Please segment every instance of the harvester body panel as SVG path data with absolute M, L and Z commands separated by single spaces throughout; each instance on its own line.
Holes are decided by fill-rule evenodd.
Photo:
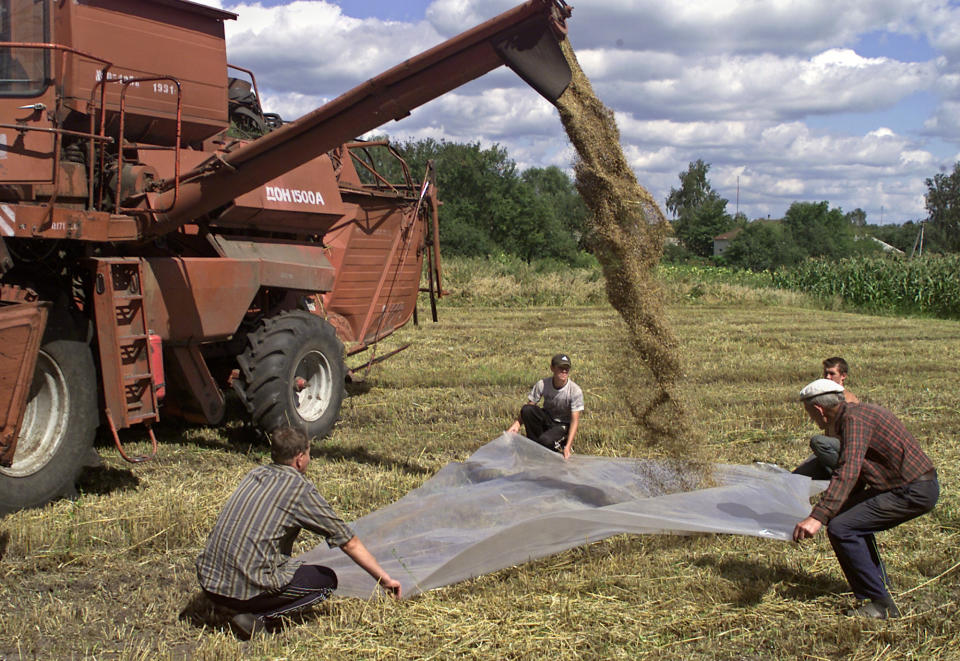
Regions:
M 295 231 L 321 236 L 337 224 L 347 221 L 357 214 L 357 207 L 343 202 L 331 160 L 328 156 L 323 155 L 289 171 L 248 192 L 237 196 L 231 204 L 210 221 L 210 226 L 243 229 L 258 229 L 262 231 Z
M 380 199 L 375 196 L 365 196 L 357 202 L 359 211 L 356 218 L 327 234 L 325 241 L 337 275 L 335 286 L 323 296 L 326 309 L 346 320 L 346 326 L 340 334 L 353 343 L 347 350 L 353 352 L 377 341 L 408 322 L 415 308 L 422 269 L 422 252 L 427 224 L 418 221 L 419 209 L 416 200 L 411 200 L 407 207 L 398 207 L 391 198 Z
M 125 131 L 129 140 L 172 147 L 177 119 L 177 86 L 182 90 L 183 102 L 181 110 L 182 140 L 188 144 L 197 144 L 227 128 L 228 119 L 225 101 L 227 87 L 223 21 L 236 17 L 230 13 L 201 7 L 192 3 L 132 2 L 125 0 L 77 0 L 63 3 L 56 13 L 56 33 L 61 43 L 67 43 L 77 54 L 66 57 L 64 70 L 58 72 L 58 79 L 63 85 L 62 105 L 81 116 L 87 115 L 90 102 L 100 104 L 100 86 L 105 84 L 105 104 L 108 123 L 117 121 L 120 108 L 120 94 L 123 81 L 151 78 L 155 80 L 132 82 L 126 95 Z M 111 64 L 105 71 L 104 62 Z

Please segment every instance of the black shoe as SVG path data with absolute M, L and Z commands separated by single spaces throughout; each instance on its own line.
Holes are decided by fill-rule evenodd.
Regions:
M 901 617 L 898 607 L 892 602 L 887 603 L 872 601 L 861 604 L 846 612 L 846 615 L 852 617 L 863 617 L 875 619 L 889 619 Z
M 237 613 L 230 618 L 230 624 L 237 637 L 243 640 L 248 640 L 257 635 L 266 631 L 264 619 L 249 613 Z

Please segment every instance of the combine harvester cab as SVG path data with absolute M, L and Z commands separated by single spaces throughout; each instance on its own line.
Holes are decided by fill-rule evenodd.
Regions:
M 125 453 L 117 431 L 135 426 L 157 446 L 152 428 L 161 411 L 206 424 L 220 424 L 225 414 L 224 390 L 233 386 L 254 422 L 266 432 L 290 424 L 317 438 L 329 432 L 338 417 L 346 375 L 345 355 L 360 353 L 408 322 L 415 309 L 425 257 L 428 261 L 431 299 L 440 292 L 436 189 L 431 172 L 413 174 L 388 144 L 354 139 L 505 63 L 553 103 L 569 83 L 570 73 L 559 47 L 570 10 L 562 0 L 530 0 L 397 66 L 291 123 L 262 112 L 253 73 L 227 64 L 223 25 L 235 14 L 183 0 L 0 0 L 0 339 L 6 350 L 0 358 L 0 513 L 35 506 L 71 492 L 79 470 L 92 456 L 92 440 L 99 426 L 109 429 L 124 459 L 142 461 Z

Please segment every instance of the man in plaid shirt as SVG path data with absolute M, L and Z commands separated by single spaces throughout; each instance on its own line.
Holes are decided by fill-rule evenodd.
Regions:
M 858 604 L 846 614 L 883 619 L 900 615 L 885 585 L 883 568 L 874 539 L 874 532 L 886 530 L 930 511 L 940 495 L 935 467 L 913 437 L 890 411 L 877 405 L 847 403 L 844 398 L 843 386 L 827 379 L 818 379 L 804 387 L 799 396 L 809 417 L 823 430 L 834 428 L 840 440 L 840 458 L 827 489 L 809 516 L 796 525 L 793 535 L 794 542 L 813 537 L 823 525 L 827 525 L 827 534 Z

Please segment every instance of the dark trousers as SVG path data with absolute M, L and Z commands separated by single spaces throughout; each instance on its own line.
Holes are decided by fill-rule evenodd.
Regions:
M 939 484 L 934 474 L 933 479 L 917 480 L 906 485 L 882 492 L 866 490 L 851 495 L 841 512 L 831 519 L 827 527 L 827 533 L 843 572 L 856 599 L 890 602 L 890 596 L 884 583 L 882 566 L 873 533 L 892 528 L 899 524 L 924 514 L 933 508 L 939 497 Z
M 793 473 L 807 476 L 814 480 L 829 480 L 838 463 L 840 450 L 840 443 L 838 439 L 823 435 L 815 435 L 811 438 L 810 445 L 813 456 L 806 460 L 795 469 Z
M 540 407 L 532 404 L 522 406 L 521 413 L 521 418 L 528 438 L 549 449 L 558 452 L 562 452 L 566 442 L 568 427 L 555 421 Z
M 297 570 L 292 580 L 281 592 L 262 594 L 247 600 L 234 599 L 207 592 L 208 597 L 216 604 L 241 613 L 247 613 L 266 618 L 272 618 L 297 611 L 324 600 L 336 589 L 338 583 L 336 575 L 331 569 L 317 565 L 302 565 Z

